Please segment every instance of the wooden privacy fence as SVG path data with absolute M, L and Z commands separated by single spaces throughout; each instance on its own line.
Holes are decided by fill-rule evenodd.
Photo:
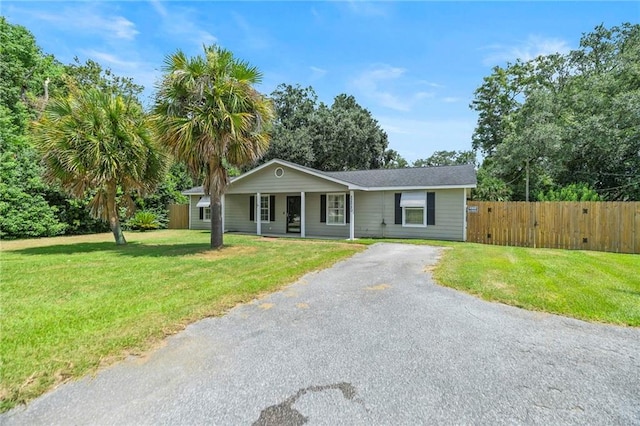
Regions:
M 592 250 L 625 253 L 640 253 L 640 202 L 468 202 L 467 215 L 467 241 L 488 244 L 513 246 Z
M 179 204 L 169 204 L 169 218 L 168 229 L 188 229 L 189 225 L 189 205 Z

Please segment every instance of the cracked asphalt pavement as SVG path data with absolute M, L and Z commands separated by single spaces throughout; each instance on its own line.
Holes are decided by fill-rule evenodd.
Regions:
M 380 243 L 329 269 L 307 275 L 284 290 L 235 308 L 223 317 L 201 320 L 166 340 L 166 345 L 144 357 L 127 359 L 90 377 L 64 385 L 32 402 L 0 416 L 1 425 L 134 424 L 298 425 L 303 424 L 393 425 L 408 424 L 640 424 L 640 329 L 601 325 L 492 303 L 434 284 L 427 267 L 436 263 L 443 249 L 435 247 Z

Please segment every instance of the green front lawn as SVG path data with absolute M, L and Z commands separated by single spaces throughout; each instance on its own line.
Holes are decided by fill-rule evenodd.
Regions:
M 208 251 L 209 232 L 189 231 L 158 231 L 149 233 L 128 233 L 128 246 L 116 247 L 110 234 L 2 242 L 0 304 L 0 412 L 38 396 L 66 379 L 80 377 L 129 354 L 139 354 L 158 344 L 167 335 L 177 332 L 187 324 L 203 317 L 222 314 L 232 307 L 291 283 L 308 271 L 324 268 L 363 249 L 364 245 L 386 240 L 361 240 L 356 244 L 343 242 L 260 238 L 226 234 L 224 250 Z M 447 246 L 433 276 L 443 285 L 476 294 L 487 300 L 594 321 L 635 326 L 640 326 L 640 256 L 597 252 L 505 247 L 474 244 L 399 240 L 416 244 L 433 244 Z
M 635 326 L 640 326 L 640 255 L 608 253 L 592 251 L 575 251 L 555 249 L 538 249 L 496 246 L 467 243 L 453 245 L 454 250 L 446 250 L 442 260 L 434 270 L 434 277 L 440 284 L 477 295 L 486 300 L 500 302 L 528 309 L 559 314 L 589 321 Z
M 129 245 L 116 247 L 111 234 L 2 242 L 0 301 L 0 411 L 5 411 L 18 403 L 28 401 L 68 378 L 81 376 L 128 354 L 140 353 L 156 345 L 165 336 L 179 331 L 187 324 L 203 317 L 221 314 L 236 305 L 292 282 L 307 272 L 324 268 L 361 250 L 364 246 L 335 241 L 300 241 L 225 235 L 225 248 L 218 252 L 208 250 L 209 233 L 194 231 L 157 231 L 149 233 L 127 233 Z

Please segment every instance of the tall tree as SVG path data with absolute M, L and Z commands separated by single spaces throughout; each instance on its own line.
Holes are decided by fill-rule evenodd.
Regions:
M 311 123 L 315 161 L 312 167 L 321 170 L 332 171 L 366 169 L 376 169 L 384 167 L 385 153 L 388 146 L 388 140 L 387 135 L 368 110 L 359 105 L 353 96 L 342 94 L 336 96 L 330 108 L 323 104 L 319 106 Z
M 111 94 L 120 95 L 129 98 L 138 98 L 143 91 L 144 87 L 135 83 L 132 78 L 115 75 L 109 68 L 104 68 L 98 63 L 88 58 L 83 64 L 76 56 L 74 62 L 65 66 L 64 69 L 65 75 L 76 85 L 80 87 L 94 87 Z
M 270 148 L 261 161 L 265 162 L 274 158 L 278 158 L 326 171 L 380 168 L 387 166 L 390 153 L 386 152 L 388 144 L 387 136 L 368 110 L 359 105 L 353 96 L 342 94 L 336 96 L 331 106 L 317 102 L 317 95 L 311 86 L 306 88 L 282 84 L 270 95 L 274 102 L 276 116 L 273 128 Z
M 436 151 L 429 157 L 425 159 L 419 159 L 413 162 L 413 167 L 427 167 L 442 166 L 455 165 L 476 164 L 476 154 L 474 150 L 466 151 L 462 150 L 458 151 L 450 151 L 442 150 L 440 151 Z
M 131 207 L 133 193 L 144 193 L 153 190 L 164 174 L 166 163 L 166 156 L 155 144 L 148 121 L 140 105 L 132 99 L 102 91 L 95 88 L 83 90 L 72 87 L 69 95 L 51 100 L 42 115 L 33 125 L 35 143 L 42 155 L 45 168 L 45 177 L 48 181 L 59 183 L 64 190 L 74 197 L 83 198 L 89 190 L 94 194 L 89 205 L 92 216 L 108 221 L 117 245 L 127 244 L 120 225 L 120 218 L 117 199 Z
M 384 154 L 384 168 L 391 169 L 404 168 L 409 167 L 407 160 L 402 157 L 396 150 L 391 149 L 387 149 Z
M 505 68 L 496 67 L 479 88 L 471 106 L 479 112 L 478 123 L 473 138 L 474 147 L 485 153 L 485 163 L 492 165 L 486 171 L 510 185 L 514 199 L 527 199 L 529 194 L 559 189 L 575 184 L 584 184 L 596 190 L 601 197 L 613 200 L 640 200 L 640 107 L 640 25 L 623 24 L 609 29 L 599 26 L 591 33 L 582 36 L 579 48 L 564 55 L 557 54 L 539 57 L 531 61 L 511 63 Z
M 41 169 L 38 156 L 30 143 L 27 132 L 29 121 L 37 115 L 49 86 L 47 82 L 56 80 L 62 69 L 52 56 L 43 54 L 32 34 L 25 27 L 10 24 L 4 17 L 0 17 L 0 197 L 0 238 L 17 238 L 51 236 L 64 232 L 66 228 L 65 224 L 59 222 L 57 209 L 49 205 L 45 197 L 48 191 L 47 185 L 41 179 Z
M 256 162 L 267 151 L 269 143 L 269 126 L 273 117 L 272 103 L 252 86 L 261 81 L 262 76 L 258 69 L 235 57 L 230 51 L 214 45 L 204 48 L 204 56 L 187 57 L 181 50 L 165 58 L 164 73 L 157 96 L 155 108 L 155 122 L 160 140 L 173 154 L 177 159 L 185 163 L 194 176 L 204 175 L 204 192 L 210 196 L 212 218 L 211 223 L 211 248 L 220 249 L 223 244 L 223 233 L 221 215 L 221 198 L 229 183 L 229 166 L 239 167 Z
M 262 163 L 277 158 L 311 167 L 314 162 L 314 154 L 310 129 L 310 124 L 313 119 L 317 106 L 317 96 L 311 86 L 303 88 L 298 85 L 294 86 L 281 83 L 270 96 L 273 102 L 275 115 L 271 133 L 270 147 L 260 161 Z

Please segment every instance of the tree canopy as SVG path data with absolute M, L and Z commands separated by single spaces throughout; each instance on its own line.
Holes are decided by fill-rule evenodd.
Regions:
M 260 162 L 265 162 L 274 158 L 278 158 L 321 170 L 330 171 L 380 168 L 393 165 L 393 161 L 399 159 L 392 153 L 387 153 L 388 137 L 368 110 L 359 105 L 353 96 L 342 94 L 336 96 L 331 106 L 318 102 L 316 94 L 312 87 L 303 87 L 281 84 L 271 95 L 275 109 L 275 119 L 272 131 L 271 146 Z
M 45 198 L 49 190 L 46 184 L 42 181 L 38 155 L 31 145 L 28 135 L 28 122 L 37 115 L 38 108 L 45 94 L 45 82 L 61 74 L 61 67 L 51 56 L 45 55 L 37 45 L 34 37 L 26 28 L 8 23 L 4 17 L 0 17 L 0 46 L 2 46 L 2 60 L 0 60 L 0 238 L 36 237 L 57 235 L 65 231 L 67 225 L 59 221 L 57 209 L 49 204 Z
M 611 200 L 640 200 L 640 25 L 624 24 L 610 28 L 599 26 L 581 38 L 579 48 L 563 55 L 557 54 L 542 56 L 527 62 L 517 61 L 504 67 L 495 67 L 476 91 L 471 107 L 478 112 L 478 122 L 473 137 L 473 149 L 479 149 L 486 156 L 483 166 L 491 176 L 508 183 L 515 199 L 524 199 L 527 173 L 530 177 L 531 194 L 543 192 L 579 183 L 597 192 L 600 197 Z
M 152 191 L 164 176 L 167 160 L 165 154 L 156 146 L 148 120 L 139 104 L 131 99 L 96 88 L 84 89 L 72 88 L 70 95 L 50 100 L 41 116 L 34 124 L 34 141 L 42 156 L 45 169 L 44 177 L 51 183 L 59 183 L 64 190 L 74 197 L 81 199 L 89 192 L 93 193 L 89 206 L 92 216 L 108 222 L 117 244 L 127 244 L 121 229 L 117 197 L 133 210 L 133 193 L 144 194 Z
M 441 151 L 436 151 L 429 157 L 425 159 L 419 159 L 413 162 L 413 167 L 423 167 L 446 166 L 455 165 L 476 164 L 476 155 L 475 151 L 455 151 L 439 150 Z

